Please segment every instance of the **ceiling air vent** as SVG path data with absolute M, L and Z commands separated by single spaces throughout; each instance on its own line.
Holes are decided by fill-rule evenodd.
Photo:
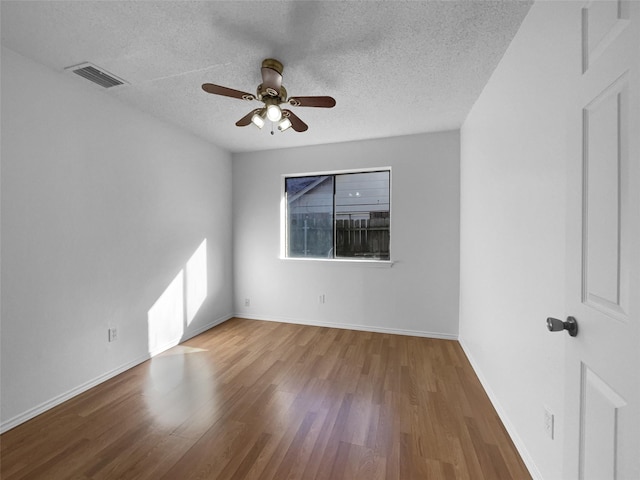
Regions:
M 90 63 L 83 63 L 81 64 L 65 68 L 65 71 L 70 71 L 92 82 L 105 88 L 109 88 L 128 83 L 123 80 L 108 72 L 102 68 Z

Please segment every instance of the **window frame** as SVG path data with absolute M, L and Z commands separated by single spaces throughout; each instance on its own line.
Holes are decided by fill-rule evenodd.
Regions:
M 392 251 L 392 229 L 393 231 L 392 195 L 393 175 L 391 166 L 382 166 L 378 167 L 374 167 L 338 170 L 317 171 L 283 174 L 281 176 L 280 233 L 280 259 L 289 262 L 315 262 L 336 264 L 343 265 L 357 265 L 377 267 L 391 267 L 395 263 Z M 290 178 L 320 176 L 334 176 L 334 185 L 336 176 L 347 174 L 371 173 L 374 172 L 389 172 L 389 259 L 381 259 L 367 258 L 359 259 L 348 257 L 331 258 L 313 257 L 293 257 L 287 256 L 288 248 L 287 213 L 286 180 Z M 332 219 L 334 225 L 333 240 L 335 249 L 335 222 L 336 218 L 335 205 L 335 184 L 334 191 Z

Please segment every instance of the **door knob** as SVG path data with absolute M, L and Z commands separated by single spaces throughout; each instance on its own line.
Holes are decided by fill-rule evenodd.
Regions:
M 567 330 L 570 336 L 574 337 L 577 336 L 578 330 L 578 326 L 577 321 L 574 317 L 570 316 L 564 321 L 551 317 L 547 318 L 547 327 L 549 331 L 553 332 L 558 331 Z

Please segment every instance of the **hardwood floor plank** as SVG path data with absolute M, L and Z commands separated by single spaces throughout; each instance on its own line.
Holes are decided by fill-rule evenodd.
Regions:
M 228 411 L 247 394 L 248 388 L 241 384 L 231 384 L 222 384 L 219 389 L 215 391 L 210 400 L 192 412 L 193 414 L 172 431 L 172 435 L 188 440 L 195 441 L 203 436 L 206 431 L 222 416 Z
M 105 480 L 109 479 L 154 480 L 321 480 L 506 479 L 523 480 L 531 478 L 457 341 L 452 341 L 239 319 L 232 319 L 126 372 L 3 434 L 0 439 L 0 477 L 15 480 Z
M 335 401 L 327 402 L 325 409 L 327 413 L 319 431 L 308 460 L 302 474 L 301 479 L 312 479 L 319 478 L 320 474 L 319 472 L 332 467 L 328 462 L 324 456 L 330 442 L 336 441 L 332 436 L 334 426 L 342 407 L 342 403 Z
M 327 478 L 332 480 L 345 479 L 346 478 L 347 469 L 349 464 L 348 461 L 351 448 L 351 444 L 347 442 L 341 441 L 338 444 L 335 454 L 333 457 L 333 461 L 330 473 Z M 318 480 L 324 477 L 316 477 Z
M 285 454 L 279 464 L 279 466 L 273 478 L 288 478 L 291 470 L 295 465 L 296 461 L 299 457 L 302 449 L 317 416 L 317 412 L 308 412 L 288 447 Z
M 295 401 L 296 397 L 292 393 L 276 391 L 270 403 L 264 406 L 263 410 L 265 413 L 261 419 L 257 423 L 250 425 L 250 429 L 256 433 L 262 432 L 268 434 L 269 436 L 264 446 L 254 460 L 252 466 L 246 471 L 244 480 L 258 480 L 271 477 L 265 476 L 265 472 L 270 468 L 274 470 L 278 467 L 274 460 L 284 455 L 283 443 L 283 439 L 294 424 L 289 417 L 289 413 Z
M 246 429 L 246 425 L 232 420 L 220 420 L 209 429 L 178 461 L 159 478 L 163 480 L 171 480 L 176 479 L 187 480 L 201 478 L 218 478 L 218 475 L 235 453 L 230 448 L 236 438 Z

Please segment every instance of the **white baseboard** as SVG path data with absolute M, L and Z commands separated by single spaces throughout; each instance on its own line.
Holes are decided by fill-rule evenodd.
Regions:
M 204 325 L 200 327 L 189 333 L 188 337 L 184 337 L 181 342 L 183 342 L 189 339 L 199 335 L 212 328 L 223 323 L 228 320 L 235 316 L 232 314 L 227 314 Z
M 371 332 L 431 338 L 451 340 L 458 340 L 458 334 L 448 334 L 415 330 L 399 329 L 385 327 L 326 322 L 298 318 L 298 317 L 293 318 L 278 316 L 274 316 L 252 315 L 244 313 L 236 313 L 235 317 L 240 318 L 296 324 L 324 327 L 346 329 Z
M 524 443 L 518 434 L 516 428 L 510 420 L 505 411 L 481 370 L 463 339 L 459 338 L 458 340 L 469 361 L 479 380 L 487 394 L 499 417 L 504 425 L 522 459 L 534 480 L 543 480 L 543 477 L 536 465 L 532 457 L 529 453 Z
M 205 325 L 201 326 L 194 330 L 186 333 L 182 336 L 164 344 L 161 346 L 149 352 L 149 358 L 153 357 L 198 335 L 228 320 L 234 316 L 230 314 L 219 318 Z
M 100 384 L 116 376 L 121 373 L 142 363 L 150 358 L 150 354 L 145 354 L 104 374 L 97 377 L 38 405 L 4 422 L 0 426 L 0 433 L 3 433 L 35 417 L 60 404 Z
M 154 356 L 168 349 L 200 334 L 216 326 L 233 317 L 233 315 L 226 315 L 217 319 L 190 332 L 176 341 L 166 345 L 161 349 L 157 349 L 152 352 L 142 355 L 122 365 L 57 396 L 23 412 L 0 424 L 0 433 L 3 433 L 25 422 L 86 391 L 130 369 L 148 360 Z

